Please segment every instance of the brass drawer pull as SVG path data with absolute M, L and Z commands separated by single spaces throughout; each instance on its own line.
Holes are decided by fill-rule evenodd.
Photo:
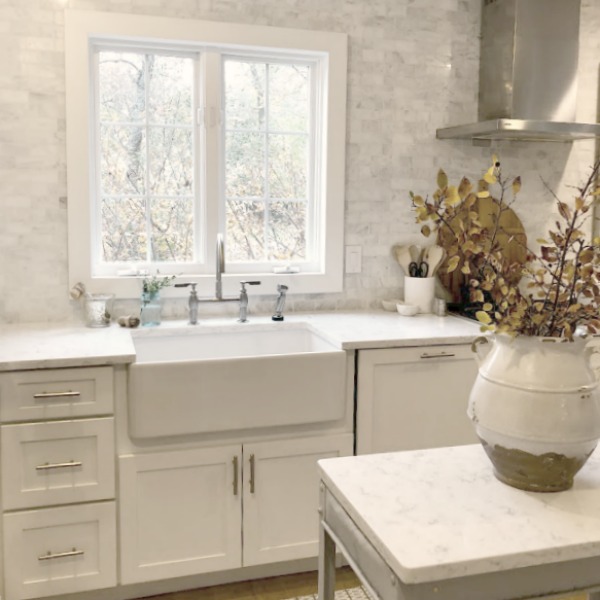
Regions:
M 47 470 L 61 468 L 65 468 L 82 466 L 82 461 L 68 461 L 70 462 L 58 463 L 44 463 L 46 464 L 36 466 L 36 470 Z
M 456 357 L 454 353 L 450 353 L 440 352 L 442 353 L 435 354 L 431 354 L 425 353 L 421 354 L 420 358 L 423 359 L 444 358 Z
M 238 496 L 238 457 L 236 454 L 232 460 L 234 473 L 233 482 L 233 492 L 234 496 Z
M 44 555 L 38 556 L 38 561 L 52 560 L 55 559 L 76 556 L 84 555 L 84 551 L 74 548 L 70 551 L 59 553 L 53 553 L 49 551 Z
M 37 393 L 33 395 L 34 399 L 49 399 L 53 398 L 74 397 L 79 397 L 81 394 L 77 391 L 65 391 L 63 392 L 47 392 Z
M 250 482 L 249 480 L 250 488 L 250 493 L 254 494 L 255 492 L 255 455 L 251 454 L 249 459 L 250 465 Z

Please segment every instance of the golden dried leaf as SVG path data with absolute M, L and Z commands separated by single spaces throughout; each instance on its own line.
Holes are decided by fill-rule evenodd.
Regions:
M 448 189 L 445 201 L 447 205 L 452 207 L 457 206 L 461 203 L 461 198 L 456 187 L 457 186 L 449 186 Z
M 429 237 L 431 233 L 431 230 L 429 226 L 428 225 L 425 225 L 421 227 L 421 232 L 425 237 Z
M 425 205 L 425 201 L 424 200 L 420 195 L 417 195 L 412 197 L 413 202 L 417 207 L 421 207 Z
M 585 202 L 584 201 L 581 197 L 577 197 L 575 200 L 575 207 L 577 211 L 581 210 L 584 206 Z
M 492 310 L 493 309 L 493 305 L 490 303 L 485 303 L 482 308 L 484 312 L 485 311 L 489 311 L 488 312 Z
M 443 189 L 447 187 L 448 183 L 448 179 L 446 174 L 443 169 L 439 169 L 437 176 L 437 184 L 439 189 Z
M 521 188 L 521 180 L 520 175 L 513 180 L 512 185 L 512 189 L 513 195 L 517 195 L 519 192 Z
M 491 323 L 493 321 L 492 320 L 490 316 L 487 312 L 483 311 L 477 311 L 475 315 L 477 320 L 482 323 L 487 325 Z
M 490 195 L 489 191 L 485 190 L 484 190 L 477 192 L 477 194 L 476 194 L 478 198 L 485 198 L 490 197 Z
M 446 269 L 448 273 L 455 271 L 460 261 L 460 257 L 458 256 L 452 256 L 448 261 L 447 265 L 447 269 Z
M 470 274 L 471 272 L 470 268 L 468 263 L 465 263 L 461 268 L 461 272 L 466 275 Z
M 571 218 L 571 211 L 569 207 L 566 203 L 562 202 L 558 202 L 558 209 L 561 216 L 566 220 L 570 220 Z
M 493 166 L 488 169 L 488 170 L 483 177 L 484 181 L 485 181 L 489 184 L 494 184 L 497 182 L 497 178 L 495 174 L 494 175 L 495 167 Z
M 458 193 L 461 199 L 464 199 L 469 193 L 472 188 L 472 185 L 468 178 L 464 177 L 463 177 L 460 182 L 459 186 L 458 187 Z

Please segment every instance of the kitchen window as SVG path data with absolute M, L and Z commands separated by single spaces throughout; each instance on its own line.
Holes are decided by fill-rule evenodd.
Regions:
M 89 288 L 136 296 L 140 287 L 135 275 L 156 270 L 198 282 L 200 292 L 209 296 L 214 288 L 217 233 L 225 239 L 226 260 L 225 293 L 236 293 L 239 280 L 249 274 L 259 275 L 264 284 L 282 282 L 281 271 L 287 271 L 291 288 L 302 293 L 340 291 L 342 286 L 346 69 L 346 37 L 340 34 L 69 10 L 66 21 L 69 234 L 69 268 L 71 284 L 82 280 Z

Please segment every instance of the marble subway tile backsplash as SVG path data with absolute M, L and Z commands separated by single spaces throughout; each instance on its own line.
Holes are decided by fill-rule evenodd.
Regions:
M 349 37 L 345 243 L 362 246 L 362 273 L 346 275 L 343 293 L 288 297 L 287 310 L 358 309 L 377 306 L 382 298 L 399 297 L 403 277 L 389 250 L 394 243 L 423 241 L 409 209 L 408 193 L 412 190 L 424 193 L 433 191 L 437 169 L 442 166 L 456 181 L 463 173 L 476 177 L 486 165 L 492 150 L 500 153 L 507 173 L 522 175 L 523 189 L 517 211 L 533 241 L 552 219 L 554 204 L 541 179 L 565 198 L 571 197 L 567 185 L 579 183 L 594 158 L 594 143 L 550 144 L 499 143 L 492 147 L 477 147 L 466 141 L 436 141 L 435 128 L 476 120 L 479 58 L 480 0 L 229 0 L 9 0 L 0 6 L 0 50 L 4 58 L 0 81 L 0 323 L 79 320 L 78 303 L 69 300 L 67 270 L 67 218 L 65 140 L 66 131 L 63 26 L 65 8 L 157 15 L 346 32 Z M 598 93 L 600 5 L 596 0 L 582 0 L 578 120 L 597 121 Z M 165 300 L 165 318 L 185 316 L 186 298 Z M 270 312 L 275 295 L 251 300 L 251 311 Z M 138 309 L 138 301 L 117 299 L 116 311 L 123 315 Z M 210 307 L 215 312 L 235 312 L 235 306 Z

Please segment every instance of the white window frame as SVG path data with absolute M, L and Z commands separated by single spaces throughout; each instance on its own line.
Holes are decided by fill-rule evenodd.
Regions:
M 67 143 L 69 270 L 70 286 L 82 281 L 90 292 L 111 292 L 120 297 L 137 297 L 140 290 L 139 277 L 92 276 L 92 206 L 90 199 L 94 191 L 94 158 L 91 145 L 93 138 L 92 120 L 94 100 L 91 96 L 92 58 L 92 43 L 103 42 L 180 45 L 197 44 L 201 47 L 222 48 L 225 55 L 235 54 L 236 49 L 256 48 L 256 53 L 290 55 L 310 53 L 319 58 L 319 68 L 325 69 L 324 107 L 320 107 L 323 112 L 325 127 L 316 143 L 322 144 L 324 160 L 315 168 L 322 168 L 320 196 L 326 200 L 319 205 L 323 227 L 318 240 L 323 259 L 316 271 L 289 275 L 250 271 L 264 284 L 250 290 L 255 293 L 272 293 L 277 283 L 287 283 L 292 293 L 321 293 L 338 292 L 343 289 L 343 230 L 344 222 L 347 38 L 346 34 L 149 16 L 71 10 L 65 10 L 65 26 Z M 214 295 L 215 272 L 182 275 L 181 279 L 198 282 L 198 292 L 204 296 Z M 226 272 L 223 278 L 223 292 L 228 295 L 237 293 L 240 279 L 248 276 L 248 271 L 240 269 L 235 273 Z M 203 252 L 208 264 L 217 264 L 214 244 L 204 239 Z M 169 288 L 165 295 L 182 295 Z M 208 180 L 206 193 L 211 194 L 211 184 Z M 208 211 L 217 209 L 209 204 Z M 206 149 L 221 152 L 219 148 Z

